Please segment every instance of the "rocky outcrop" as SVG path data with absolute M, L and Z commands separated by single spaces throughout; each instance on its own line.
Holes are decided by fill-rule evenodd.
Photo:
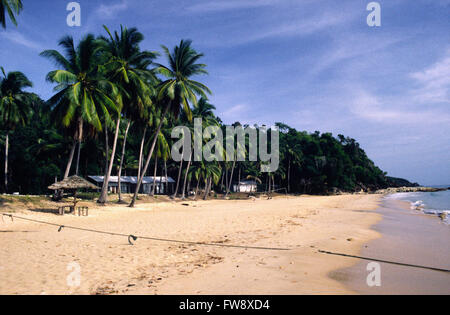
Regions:
M 421 186 L 417 183 L 412 183 L 406 179 L 393 177 L 387 176 L 386 179 L 389 187 L 393 187 L 397 188 L 404 187 L 418 187 Z
M 392 188 L 382 189 L 378 190 L 373 193 L 378 194 L 388 194 L 406 192 L 431 192 L 444 191 L 449 189 L 447 188 L 443 188 L 423 187 L 390 187 Z

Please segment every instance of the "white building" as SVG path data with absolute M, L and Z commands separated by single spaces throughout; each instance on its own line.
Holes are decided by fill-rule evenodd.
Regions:
M 155 185 L 155 194 L 165 194 L 167 195 L 173 193 L 175 181 L 170 177 L 157 177 L 150 176 L 144 177 L 140 189 L 140 193 L 146 194 L 150 194 L 153 189 L 153 185 Z M 121 193 L 134 193 L 136 189 L 137 183 L 138 180 L 136 176 L 121 176 Z M 108 191 L 112 193 L 118 193 L 118 176 L 111 176 L 109 182 L 108 187 Z M 99 187 L 102 187 L 104 179 L 104 176 L 88 176 L 88 179 Z M 167 182 L 168 191 L 165 191 Z
M 243 180 L 238 183 L 233 184 L 233 192 L 239 192 L 248 193 L 257 192 L 257 182 L 253 180 Z

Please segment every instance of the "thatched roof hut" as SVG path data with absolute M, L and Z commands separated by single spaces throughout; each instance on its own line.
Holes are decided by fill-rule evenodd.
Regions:
M 55 183 L 48 187 L 48 189 L 53 190 L 68 190 L 87 189 L 99 189 L 99 187 L 98 187 L 86 180 L 80 177 L 75 175 L 67 178 L 59 182 Z

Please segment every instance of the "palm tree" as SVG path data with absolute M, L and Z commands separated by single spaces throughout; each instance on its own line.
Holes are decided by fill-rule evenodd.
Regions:
M 22 72 L 10 72 L 6 74 L 2 66 L 1 68 L 3 78 L 0 82 L 0 119 L 2 126 L 5 130 L 6 134 L 5 145 L 5 165 L 4 174 L 5 172 L 4 187 L 6 193 L 8 189 L 8 160 L 9 138 L 9 133 L 18 126 L 25 126 L 32 113 L 31 105 L 32 101 L 32 94 L 23 91 L 23 88 L 32 87 L 32 83 Z
M 189 102 L 193 104 L 197 104 L 197 99 L 196 95 L 206 98 L 206 94 L 212 94 L 208 87 L 201 83 L 190 79 L 193 75 L 207 74 L 206 65 L 196 63 L 203 55 L 196 52 L 191 46 L 191 40 L 181 40 L 180 44 L 174 48 L 172 54 L 167 47 L 163 46 L 162 47 L 169 62 L 169 68 L 158 63 L 156 70 L 166 78 L 158 87 L 157 100 L 160 106 L 165 103 L 165 108 L 161 117 L 165 118 L 169 111 L 175 116 L 179 115 L 182 106 L 189 120 L 192 118 Z M 129 206 L 133 208 L 143 179 L 143 176 L 146 172 L 155 148 L 157 137 L 154 136 L 143 172 L 139 178 L 136 191 Z M 158 135 L 164 121 L 162 120 L 153 135 Z
M 15 14 L 18 15 L 23 8 L 23 5 L 21 0 L 0 0 L 0 23 L 5 30 L 6 26 L 6 12 L 7 12 L 12 23 L 17 26 L 17 22 L 16 19 Z
M 211 188 L 213 183 L 217 185 L 220 179 L 221 171 L 219 164 L 212 162 L 208 162 L 210 163 L 205 163 L 204 172 L 204 178 L 206 179 L 205 186 L 205 191 L 203 199 L 206 200 L 210 192 L 211 192 Z
M 238 157 L 238 152 L 241 151 L 246 151 L 245 144 L 246 143 L 242 144 L 237 141 L 237 137 L 235 134 L 234 139 L 228 139 L 225 141 L 232 141 L 235 145 L 233 149 L 233 162 L 232 164 L 230 177 L 227 188 L 226 189 L 225 197 L 227 197 L 230 193 L 233 180 L 234 172 L 236 165 Z M 238 122 L 237 122 L 232 126 L 236 127 L 242 125 Z M 240 181 L 240 177 L 238 180 Z
M 147 111 L 147 107 L 152 104 L 151 96 L 154 92 L 153 87 L 157 81 L 153 73 L 148 68 L 152 63 L 153 59 L 157 57 L 158 53 L 146 51 L 140 51 L 139 45 L 145 37 L 135 28 L 128 29 L 121 26 L 120 34 L 116 31 L 113 36 L 107 27 L 103 26 L 110 38 L 100 37 L 103 46 L 104 58 L 109 61 L 102 67 L 108 77 L 121 88 L 124 107 L 122 110 L 123 117 L 128 118 L 128 122 L 123 143 L 121 161 L 123 161 L 128 132 L 134 116 L 144 116 Z M 101 194 L 98 202 L 104 204 L 107 200 L 107 196 L 108 184 L 114 161 L 114 154 L 109 161 L 109 167 L 103 185 Z M 122 167 L 120 167 L 118 176 L 119 180 L 119 202 L 121 202 L 120 181 Z M 116 124 L 120 124 L 120 117 L 118 117 Z M 116 128 L 117 132 L 120 130 Z
M 203 199 L 206 200 L 211 188 L 213 182 L 217 185 L 220 179 L 221 171 L 219 164 L 212 162 L 199 161 L 193 165 L 190 169 L 190 173 L 194 176 L 197 181 L 197 183 L 194 200 L 196 200 L 198 195 L 199 185 L 202 180 L 205 186 Z
M 111 124 L 112 118 L 119 113 L 122 105 L 121 97 L 115 84 L 105 78 L 98 67 L 102 59 L 98 42 L 92 34 L 87 34 L 75 48 L 72 36 L 67 36 L 60 40 L 59 44 L 64 50 L 66 57 L 54 49 L 43 51 L 40 55 L 53 61 L 60 69 L 49 72 L 46 77 L 49 82 L 58 84 L 54 89 L 56 93 L 49 101 L 53 111 L 53 120 L 67 128 L 76 121 L 77 126 L 74 137 L 80 147 L 83 137 L 83 126 L 85 122 L 93 126 L 96 131 L 103 131 L 102 121 L 106 125 Z M 74 141 L 65 172 L 64 179 L 69 175 L 76 143 Z
M 158 164 L 158 159 L 160 158 L 166 161 L 168 160 L 170 152 L 170 148 L 168 144 L 167 140 L 163 132 L 162 131 L 158 134 L 158 138 L 156 147 L 155 156 L 154 160 L 155 160 L 154 174 L 153 176 L 154 178 L 151 195 L 153 196 L 155 195 L 156 185 L 157 168 Z
M 192 113 L 194 118 L 202 118 L 203 127 L 214 125 L 219 126 L 213 111 L 217 108 L 215 106 L 209 103 L 207 99 L 202 97 L 194 107 Z M 182 194 L 181 199 L 185 199 L 186 186 L 189 175 L 189 171 L 192 164 L 192 153 L 191 155 L 186 168 L 184 179 L 182 190 Z M 191 133 L 193 133 L 193 128 L 192 124 L 188 127 L 191 129 Z
M 122 151 L 120 160 L 120 164 L 118 172 L 118 197 L 119 195 L 118 203 L 122 203 L 123 202 L 122 198 L 121 189 L 121 177 L 124 159 L 126 146 L 126 141 L 132 121 L 130 119 L 127 123 L 126 121 L 126 126 L 124 135 L 123 140 Z

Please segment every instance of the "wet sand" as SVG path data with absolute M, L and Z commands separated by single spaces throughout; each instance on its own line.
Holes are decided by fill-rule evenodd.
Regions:
M 383 215 L 383 219 L 372 228 L 383 236 L 368 243 L 361 252 L 362 256 L 384 260 L 445 269 L 450 270 L 450 226 L 446 225 L 436 217 L 425 215 L 410 209 L 409 203 L 402 201 L 385 199 L 381 208 L 375 211 Z M 369 261 L 362 260 L 352 267 L 330 273 L 331 278 L 338 279 L 350 289 L 362 294 L 450 294 L 450 273 L 435 271 L 424 269 L 381 263 L 381 286 L 368 287 L 366 279 L 370 272 L 366 270 Z

